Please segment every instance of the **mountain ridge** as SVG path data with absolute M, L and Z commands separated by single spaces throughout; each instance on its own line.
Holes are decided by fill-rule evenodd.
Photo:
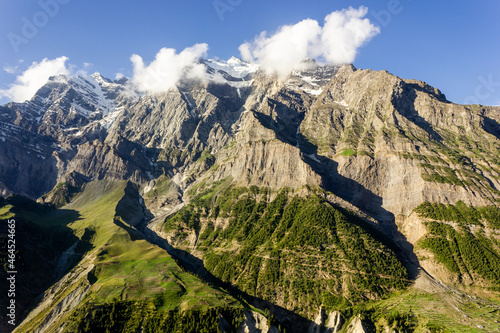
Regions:
M 317 327 L 339 321 L 363 331 L 393 329 L 425 332 L 435 325 L 459 325 L 460 329 L 471 327 L 473 319 L 445 321 L 446 315 L 456 317 L 462 310 L 441 313 L 436 319 L 424 308 L 431 301 L 418 297 L 416 313 L 392 302 L 409 302 L 413 294 L 438 295 L 461 310 L 470 302 L 456 295 L 462 292 L 497 297 L 497 275 L 477 264 L 473 253 L 481 253 L 494 266 L 500 253 L 497 223 L 500 198 L 500 107 L 453 104 L 438 90 L 421 81 L 400 78 L 385 71 L 356 69 L 353 65 L 323 66 L 308 61 L 281 80 L 235 58 L 227 61 L 201 60 L 207 66 L 208 80 L 181 80 L 177 86 L 163 93 L 131 93 L 126 79 L 111 81 L 96 73 L 83 79 L 52 78 L 29 102 L 0 106 L 0 191 L 3 196 L 13 193 L 26 195 L 46 205 L 70 208 L 86 190 L 101 182 L 131 182 L 136 194 L 122 203 L 146 234 L 152 232 L 165 241 L 172 256 L 194 274 L 204 274 L 259 309 L 268 309 L 284 327 L 293 328 L 294 313 Z M 408 277 L 396 274 L 394 279 L 376 270 L 390 262 L 386 271 L 407 271 Z M 385 317 L 383 309 L 398 309 L 398 317 Z M 297 296 L 296 302 L 284 297 L 288 290 Z M 490 320 L 482 322 L 491 329 L 499 326 Z M 329 218 L 311 218 L 317 213 Z M 359 308 L 352 302 L 359 297 Z M 441 296 L 450 291 L 454 296 Z

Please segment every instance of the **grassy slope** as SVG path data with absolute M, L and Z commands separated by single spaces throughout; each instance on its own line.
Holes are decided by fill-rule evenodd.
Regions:
M 7 247 L 7 219 L 14 219 L 16 227 L 15 241 L 16 251 L 15 270 L 19 272 L 16 277 L 16 302 L 18 319 L 25 313 L 34 300 L 50 286 L 58 258 L 64 250 L 78 239 L 66 228 L 51 228 L 31 222 L 30 216 L 47 214 L 47 207 L 39 205 L 27 199 L 13 196 L 6 200 L 0 199 L 0 266 L 4 269 L 0 270 L 0 277 L 3 282 L 6 276 L 8 254 Z M 7 292 L 0 294 L 0 306 L 7 306 Z M 10 331 L 11 327 L 7 327 L 7 322 L 0 322 L 0 331 Z
M 384 313 L 394 313 L 402 317 L 412 317 L 413 327 L 417 332 L 424 331 L 428 328 L 435 332 L 492 332 L 500 330 L 500 298 L 497 292 L 500 280 L 498 275 L 500 260 L 500 210 L 496 207 L 471 207 L 459 201 L 454 205 L 424 203 L 415 210 L 421 217 L 428 219 L 425 223 L 428 234 L 418 242 L 417 246 L 431 251 L 437 261 L 443 264 L 452 274 L 457 274 L 460 282 L 462 274 L 467 274 L 472 277 L 474 290 L 482 290 L 483 298 L 471 296 L 461 291 L 441 285 L 431 288 L 432 292 L 425 292 L 416 287 L 403 292 L 393 293 L 389 298 L 375 302 L 369 302 L 355 310 L 364 313 L 367 318 L 380 323 Z M 487 237 L 485 231 L 489 232 Z
M 359 313 L 381 332 L 381 327 L 386 326 L 396 328 L 403 332 L 497 332 L 500 328 L 500 323 L 498 319 L 500 315 L 500 304 L 496 301 L 480 299 L 454 290 L 443 290 L 431 293 L 413 289 L 402 292 L 394 293 L 386 299 L 361 305 L 343 312 L 349 316 Z
M 436 260 L 442 263 L 451 272 L 458 275 L 460 280 L 464 274 L 473 278 L 474 282 L 491 290 L 500 291 L 500 209 L 494 206 L 486 207 L 471 207 L 459 201 L 456 205 L 450 205 L 425 203 L 416 208 L 416 212 L 421 216 L 430 220 L 425 222 L 428 234 L 418 242 L 417 246 L 430 250 L 434 255 Z
M 36 222 L 54 227 L 65 225 L 81 238 L 91 236 L 89 241 L 92 246 L 87 253 L 86 258 L 80 265 L 95 265 L 88 278 L 94 282 L 82 306 L 98 307 L 121 300 L 156 301 L 159 311 L 170 310 L 206 309 L 212 307 L 233 306 L 240 307 L 239 303 L 223 291 L 212 288 L 193 276 L 182 270 L 165 251 L 145 240 L 121 218 L 115 218 L 115 210 L 117 203 L 123 198 L 126 182 L 97 181 L 87 184 L 84 191 L 71 203 L 59 210 L 51 212 L 39 218 Z M 37 319 L 30 322 L 21 331 L 30 331 L 48 312 L 44 312 Z M 59 295 L 58 301 L 70 292 L 71 285 Z M 85 314 L 81 314 L 72 320 L 82 320 Z

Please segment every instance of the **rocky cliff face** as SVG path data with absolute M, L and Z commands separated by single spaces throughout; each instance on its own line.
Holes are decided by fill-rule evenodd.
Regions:
M 0 176 L 3 180 L 4 190 L 36 198 L 51 189 L 68 173 L 78 169 L 75 165 L 68 170 L 68 164 L 78 154 L 80 147 L 95 140 L 103 141 L 107 134 L 107 129 L 126 103 L 138 96 L 125 81 L 110 81 L 96 73 L 91 76 L 81 77 L 56 76 L 51 78 L 35 95 L 31 100 L 23 103 L 10 103 L 1 107 L 0 116 L 0 138 L 3 142 L 2 147 L 2 159 L 0 159 Z M 117 158 L 114 163 L 120 163 Z M 85 174 L 92 175 L 86 170 Z

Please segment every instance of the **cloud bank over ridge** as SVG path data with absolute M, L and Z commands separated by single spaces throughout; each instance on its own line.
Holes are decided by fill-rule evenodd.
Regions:
M 165 91 L 173 87 L 179 82 L 181 78 L 196 79 L 204 79 L 206 74 L 205 65 L 198 63 L 198 59 L 206 55 L 208 48 L 208 44 L 202 43 L 185 49 L 177 54 L 175 49 L 169 48 L 162 48 L 156 55 L 155 59 L 149 64 L 145 65 L 141 55 L 133 54 L 130 59 L 133 65 L 133 76 L 132 80 L 140 91 L 160 92 Z
M 44 85 L 51 76 L 62 74 L 70 75 L 70 71 L 66 65 L 67 57 L 62 56 L 51 60 L 45 58 L 40 62 L 33 62 L 22 74 L 17 76 L 15 83 L 11 84 L 8 89 L 0 90 L 0 97 L 5 97 L 15 102 L 23 102 L 32 98 L 38 89 Z
M 276 74 L 283 79 L 306 58 L 315 59 L 321 63 L 336 65 L 353 62 L 359 48 L 380 32 L 379 28 L 375 26 L 365 17 L 368 11 L 367 7 L 362 6 L 332 12 L 325 17 L 323 25 L 312 19 L 305 19 L 295 24 L 283 26 L 270 36 L 265 30 L 251 41 L 241 44 L 239 50 L 243 60 L 259 65 L 267 74 Z M 154 60 L 147 64 L 139 54 L 133 54 L 130 58 L 133 69 L 132 82 L 139 91 L 156 93 L 165 91 L 176 86 L 182 78 L 203 80 L 207 78 L 205 67 L 199 60 L 207 55 L 208 47 L 207 43 L 198 43 L 179 52 L 171 48 L 161 48 L 156 55 Z M 6 89 L 0 89 L 0 98 L 7 98 L 15 102 L 22 102 L 32 97 L 40 87 L 44 85 L 50 76 L 61 74 L 85 75 L 85 70 L 75 71 L 74 65 L 67 65 L 68 58 L 64 56 L 50 60 L 46 58 L 39 62 L 33 62 L 26 70 L 16 77 L 16 81 Z M 5 66 L 3 70 L 14 75 L 18 67 Z M 91 63 L 84 63 L 86 69 Z
M 333 65 L 345 64 L 353 62 L 360 47 L 380 32 L 379 28 L 375 26 L 365 17 L 369 9 L 362 6 L 357 9 L 351 7 L 340 11 L 334 11 L 326 16 L 322 28 L 316 20 L 307 19 L 293 25 L 282 26 L 277 32 L 270 36 L 264 31 L 251 42 L 245 42 L 239 48 L 243 60 L 260 64 L 267 73 L 276 73 L 280 76 L 285 76 L 305 58 L 312 58 Z
M 351 7 L 347 9 L 332 12 L 325 17 L 323 27 L 316 20 L 306 19 L 292 25 L 283 26 L 274 34 L 270 36 L 264 31 L 251 42 L 246 42 L 238 47 L 243 60 L 260 65 L 263 70 L 270 74 L 277 74 L 281 77 L 285 77 L 306 58 L 312 58 L 324 63 L 336 65 L 354 62 L 359 48 L 380 32 L 379 28 L 375 26 L 365 17 L 369 9 L 362 6 L 356 9 Z M 206 79 L 206 74 L 203 65 L 199 63 L 199 59 L 205 56 L 209 46 L 204 43 L 189 47 L 177 54 L 175 49 L 163 48 L 157 53 L 155 60 L 146 66 L 141 56 L 134 54 L 130 59 L 133 65 L 133 81 L 140 90 L 145 91 L 158 92 L 165 91 L 175 86 L 181 78 Z

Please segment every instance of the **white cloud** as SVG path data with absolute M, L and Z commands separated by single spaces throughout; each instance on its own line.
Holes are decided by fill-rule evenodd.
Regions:
M 309 19 L 304 20 L 296 24 L 283 26 L 273 35 L 268 37 L 266 32 L 261 33 L 252 43 L 246 42 L 239 47 L 242 58 L 247 61 L 259 63 L 267 73 L 276 73 L 282 77 L 286 76 L 292 69 L 297 67 L 304 58 L 313 58 L 335 65 L 354 62 L 358 48 L 380 32 L 379 28 L 374 26 L 367 18 L 363 18 L 367 13 L 368 9 L 362 6 L 357 9 L 351 7 L 340 11 L 335 11 L 326 16 L 324 24 L 322 28 L 317 21 Z
M 145 65 L 142 57 L 136 54 L 132 55 L 130 59 L 133 64 L 133 76 L 132 80 L 139 90 L 143 91 L 160 92 L 165 91 L 175 86 L 181 78 L 200 79 L 204 79 L 206 75 L 205 66 L 196 62 L 199 58 L 205 56 L 208 49 L 208 44 L 202 43 L 185 49 L 181 52 L 177 54 L 175 49 L 167 48 L 162 48 L 156 55 L 155 59 L 149 65 Z
M 15 74 L 17 71 L 19 67 L 20 66 L 13 66 L 5 65 L 4 68 L 3 68 L 6 73 L 11 74 Z
M 63 56 L 52 60 L 45 58 L 40 62 L 33 62 L 30 67 L 17 77 L 15 83 L 11 85 L 9 89 L 3 90 L 0 89 L 0 97 L 5 97 L 10 99 L 15 102 L 22 102 L 31 98 L 35 94 L 37 90 L 45 84 L 50 76 L 61 74 L 69 74 L 70 72 L 66 66 L 66 62 L 68 58 Z
M 288 75 L 293 68 L 297 68 L 304 58 L 314 58 L 318 61 L 336 65 L 346 63 L 352 63 L 357 55 L 357 49 L 381 31 L 365 18 L 368 9 L 362 6 L 357 9 L 351 7 L 340 11 L 333 12 L 326 16 L 322 27 L 316 20 L 306 19 L 292 25 L 282 26 L 276 33 L 269 35 L 264 31 L 251 42 L 246 42 L 239 47 L 241 55 L 244 60 L 260 64 L 267 73 L 276 73 L 281 77 Z M 203 64 L 198 63 L 198 59 L 205 56 L 208 49 L 208 44 L 201 43 L 185 49 L 178 54 L 175 49 L 167 48 L 162 48 L 151 63 L 145 64 L 143 58 L 135 53 L 130 58 L 133 65 L 133 76 L 132 81 L 139 90 L 144 91 L 158 92 L 165 91 L 177 85 L 182 78 L 201 79 L 206 79 L 207 73 Z M 93 67 L 92 63 L 83 63 L 83 69 L 79 70 L 74 66 L 67 64 L 68 57 L 61 57 L 50 60 L 46 58 L 39 62 L 34 62 L 21 74 L 16 77 L 16 81 L 7 89 L 0 89 L 0 98 L 7 98 L 17 102 L 21 102 L 31 98 L 42 85 L 53 75 L 74 73 L 82 75 L 86 74 L 86 70 Z M 14 74 L 19 72 L 18 66 L 4 66 L 4 71 Z M 121 69 L 116 78 L 122 77 Z
M 321 33 L 321 28 L 316 20 L 306 19 L 294 25 L 281 27 L 277 33 L 267 38 L 266 32 L 261 33 L 251 44 L 247 42 L 241 45 L 239 49 L 243 59 L 252 62 L 258 62 L 267 73 L 277 72 L 280 74 L 288 74 L 292 68 L 306 58 L 310 56 L 310 51 L 314 44 L 318 44 L 318 39 Z
M 337 64 L 352 63 L 356 56 L 358 48 L 380 32 L 379 28 L 370 23 L 369 19 L 363 18 L 367 13 L 368 9 L 363 6 L 357 9 L 351 8 L 333 12 L 326 16 L 321 39 L 321 46 L 320 51 L 322 55 L 328 63 Z

